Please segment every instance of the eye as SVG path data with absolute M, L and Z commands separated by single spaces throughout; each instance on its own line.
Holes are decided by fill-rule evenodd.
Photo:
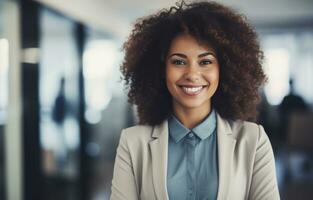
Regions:
M 202 60 L 201 62 L 200 60 L 200 65 L 207 65 L 212 64 L 212 61 L 210 60 Z
M 171 64 L 178 65 L 184 65 L 187 63 L 183 60 L 176 59 L 174 60 L 173 61 L 172 59 Z

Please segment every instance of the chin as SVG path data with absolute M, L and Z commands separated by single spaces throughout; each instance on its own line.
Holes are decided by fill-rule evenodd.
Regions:
M 202 108 L 209 107 L 210 105 L 210 103 L 206 101 L 200 101 L 192 100 L 188 101 L 186 100 L 182 100 L 184 101 L 180 101 L 176 102 L 180 105 L 180 107 L 187 109 L 193 109 Z

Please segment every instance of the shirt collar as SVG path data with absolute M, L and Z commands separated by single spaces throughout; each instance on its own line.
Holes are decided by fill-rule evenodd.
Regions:
M 215 131 L 216 127 L 216 114 L 214 108 L 210 113 L 202 122 L 192 129 L 191 130 L 187 128 L 173 115 L 168 119 L 169 131 L 170 136 L 171 136 L 176 143 L 177 143 L 185 136 L 190 132 L 191 132 L 195 133 L 202 141 L 208 137 Z

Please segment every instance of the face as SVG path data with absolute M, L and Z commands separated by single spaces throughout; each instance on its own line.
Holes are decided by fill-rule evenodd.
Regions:
M 174 109 L 191 109 L 195 108 L 211 110 L 211 100 L 218 87 L 219 77 L 219 66 L 215 51 L 211 46 L 199 44 L 193 37 L 187 34 L 183 34 L 176 37 L 172 42 L 166 60 L 166 81 L 167 87 L 172 97 Z

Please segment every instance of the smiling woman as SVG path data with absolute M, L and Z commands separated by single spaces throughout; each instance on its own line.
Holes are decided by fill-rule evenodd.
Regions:
M 139 125 L 122 130 L 115 161 L 111 196 L 112 200 L 126 199 L 131 200 L 139 199 L 190 200 L 200 199 L 237 200 L 249 199 L 254 200 L 276 200 L 280 198 L 277 185 L 273 152 L 270 142 L 262 126 L 245 120 L 253 120 L 256 116 L 256 107 L 259 100 L 258 88 L 265 82 L 265 77 L 261 64 L 263 57 L 256 34 L 243 17 L 231 9 L 214 2 L 196 2 L 187 4 L 183 1 L 168 9 L 164 9 L 153 15 L 139 19 L 124 46 L 125 56 L 121 69 L 129 91 L 128 96 L 131 103 L 138 105 Z

